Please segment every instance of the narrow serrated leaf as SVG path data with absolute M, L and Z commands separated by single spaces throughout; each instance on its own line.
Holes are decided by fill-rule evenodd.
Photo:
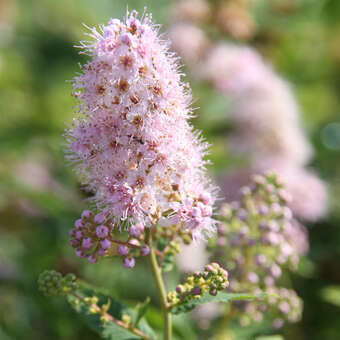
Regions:
M 217 294 L 216 296 L 213 296 L 208 293 L 205 294 L 202 298 L 198 299 L 191 300 L 190 302 L 183 305 L 173 307 L 170 312 L 174 314 L 179 314 L 189 312 L 199 305 L 208 303 L 213 302 L 226 302 L 242 300 L 251 300 L 263 298 L 270 296 L 265 293 L 257 294 L 255 295 L 242 293 L 238 294 L 232 293 L 226 293 L 222 292 Z
M 147 297 L 145 301 L 143 303 L 139 304 L 138 304 L 136 308 L 137 312 L 135 323 L 135 327 L 137 327 L 139 323 L 139 322 L 145 314 L 147 310 L 148 306 L 150 302 L 150 297 Z
M 112 340 L 142 340 L 141 338 L 122 328 L 111 322 L 109 322 L 104 325 L 105 326 L 101 326 L 101 332 L 99 333 L 103 339 Z

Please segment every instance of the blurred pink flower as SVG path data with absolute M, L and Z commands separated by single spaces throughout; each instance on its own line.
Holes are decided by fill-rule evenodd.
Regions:
M 293 212 L 295 217 L 308 221 L 315 222 L 326 215 L 328 206 L 328 194 L 326 185 L 313 171 L 296 166 L 285 159 L 277 158 L 274 158 L 263 161 L 256 165 L 257 171 L 261 170 L 272 170 L 277 172 L 282 178 L 285 184 L 287 191 L 291 194 L 292 199 L 289 205 Z
M 207 37 L 203 30 L 198 27 L 191 24 L 185 23 L 176 23 L 170 28 L 169 33 L 169 37 L 172 42 L 172 45 L 175 51 L 180 55 L 184 62 L 187 66 L 191 67 L 195 65 L 199 62 L 209 46 L 209 42 Z
M 310 221 L 315 221 L 323 216 L 327 209 L 327 191 L 324 183 L 312 172 L 303 168 L 309 162 L 312 156 L 312 148 L 302 128 L 299 117 L 299 109 L 289 84 L 280 78 L 255 50 L 245 47 L 228 44 L 221 44 L 211 50 L 202 66 L 201 76 L 211 82 L 216 89 L 228 97 L 231 103 L 230 118 L 234 126 L 234 130 L 229 137 L 229 146 L 232 152 L 248 156 L 250 160 L 249 168 L 236 172 L 229 172 L 222 181 L 223 191 L 229 200 L 237 195 L 237 186 L 246 184 L 251 174 L 272 170 L 281 175 L 289 192 L 293 198 L 290 206 L 296 217 Z
M 220 43 L 211 49 L 206 58 L 203 62 L 199 72 L 203 78 L 211 82 L 214 87 L 221 92 L 236 95 L 242 92 L 254 90 L 260 84 L 264 82 L 269 75 L 270 71 L 263 62 L 258 54 L 252 49 L 248 47 L 224 43 Z
M 205 22 L 210 19 L 211 13 L 211 9 L 208 1 L 204 0 L 180 0 L 175 2 L 175 3 L 172 7 L 172 15 L 174 20 L 178 21 L 182 20 L 192 22 L 200 23 Z
M 289 85 L 273 72 L 271 68 L 265 63 L 257 52 L 247 47 L 242 47 L 234 45 L 221 44 L 211 51 L 202 65 L 202 76 L 209 81 L 221 92 L 229 97 L 231 104 L 230 118 L 236 128 L 229 140 L 232 151 L 245 153 L 255 160 L 259 157 L 265 158 L 274 155 L 279 155 L 302 165 L 310 160 L 312 153 L 312 149 L 304 133 L 299 120 L 299 110 Z

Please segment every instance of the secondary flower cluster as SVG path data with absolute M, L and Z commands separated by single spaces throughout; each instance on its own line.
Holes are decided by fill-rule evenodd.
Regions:
M 294 290 L 283 288 L 278 288 L 272 287 L 267 289 L 267 293 L 273 295 L 268 298 L 269 305 L 267 309 L 272 309 L 271 315 L 275 318 L 273 322 L 274 327 L 279 328 L 283 325 L 285 319 L 286 320 L 292 323 L 296 322 L 300 320 L 302 315 L 303 303 Z M 275 297 L 276 294 L 279 297 Z
M 112 220 L 108 217 L 108 213 L 102 212 L 96 215 L 94 215 L 90 210 L 84 210 L 80 218 L 75 223 L 75 228 L 71 229 L 69 233 L 70 237 L 70 245 L 75 249 L 76 255 L 80 258 L 86 258 L 91 263 L 96 263 L 98 256 L 102 256 L 106 255 L 111 246 L 111 234 L 114 227 Z
M 297 233 L 301 228 L 293 218 L 291 211 L 287 206 L 289 196 L 277 176 L 271 172 L 263 176 L 254 176 L 251 186 L 242 188 L 242 195 L 240 200 L 223 206 L 221 210 L 221 222 L 218 227 L 218 235 L 212 247 L 215 253 L 214 258 L 221 260 L 230 271 L 231 278 L 230 283 L 230 290 L 234 292 L 250 292 L 269 291 L 275 287 L 285 268 L 295 269 L 297 265 L 301 254 L 305 251 L 306 233 Z M 238 308 L 241 316 L 240 320 L 244 319 L 244 315 L 251 315 L 250 311 L 254 310 L 252 320 L 261 322 L 263 312 L 256 302 L 243 302 L 234 305 Z
M 122 21 L 115 19 L 110 20 L 107 26 L 100 27 L 100 32 L 92 28 L 90 35 L 95 41 L 81 44 L 92 59 L 82 67 L 82 73 L 73 80 L 74 94 L 80 101 L 79 117 L 73 121 L 73 125 L 66 133 L 70 153 L 69 157 L 75 164 L 84 184 L 94 193 L 98 208 L 106 208 L 116 225 L 126 220 L 128 224 L 150 227 L 162 219 L 163 225 L 182 223 L 184 228 L 192 230 L 194 239 L 214 229 L 214 222 L 211 217 L 214 203 L 214 188 L 206 177 L 204 156 L 207 146 L 194 131 L 188 120 L 191 116 L 191 97 L 187 84 L 182 83 L 175 58 L 169 53 L 167 44 L 159 39 L 156 28 L 152 25 L 151 16 L 145 15 L 140 21 L 137 17 L 134 11 Z
M 144 237 L 144 226 L 140 224 L 132 225 L 129 227 L 126 241 L 116 238 L 114 233 L 117 229 L 112 218 L 107 209 L 95 215 L 90 210 L 84 210 L 80 218 L 75 223 L 75 227 L 70 230 L 70 245 L 75 249 L 76 255 L 80 258 L 85 258 L 91 263 L 96 263 L 99 257 L 110 256 L 117 254 L 124 257 L 123 263 L 126 268 L 132 268 L 135 264 L 135 258 L 141 256 L 145 256 L 149 254 L 149 247 L 145 244 Z
M 224 269 L 217 263 L 212 263 L 205 266 L 205 270 L 202 272 L 197 272 L 192 275 L 188 277 L 184 283 L 177 286 L 175 291 L 169 292 L 167 299 L 170 306 L 171 307 L 186 303 L 193 299 L 200 299 L 207 291 L 211 295 L 215 296 L 217 292 L 223 290 L 227 288 L 229 284 L 228 279 L 228 272 Z
M 240 302 L 236 304 L 238 308 L 243 309 L 243 312 L 239 319 L 240 324 L 244 327 L 250 325 L 252 321 L 261 322 L 264 314 L 271 316 L 273 328 L 281 328 L 286 321 L 293 323 L 297 322 L 301 319 L 303 306 L 303 303 L 294 290 L 283 288 L 270 287 L 265 292 L 270 295 L 265 301 L 256 303 Z
M 60 273 L 54 270 L 46 270 L 40 274 L 38 281 L 39 288 L 46 296 L 59 295 L 66 295 L 71 291 L 77 288 L 76 276 L 73 274 L 68 274 L 64 276 Z
M 260 175 L 254 176 L 251 186 L 242 188 L 242 200 L 223 205 L 221 212 L 222 222 L 218 225 L 217 250 L 220 256 L 228 258 L 227 267 L 238 272 L 233 277 L 236 281 L 234 285 L 239 285 L 238 278 L 242 277 L 246 279 L 242 284 L 263 282 L 267 285 L 273 285 L 276 279 L 280 277 L 282 265 L 287 265 L 292 268 L 296 266 L 299 259 L 299 251 L 295 247 L 290 236 L 291 230 L 291 224 L 295 222 L 292 217 L 291 211 L 287 206 L 287 202 L 290 198 L 277 176 L 273 172 L 264 176 Z

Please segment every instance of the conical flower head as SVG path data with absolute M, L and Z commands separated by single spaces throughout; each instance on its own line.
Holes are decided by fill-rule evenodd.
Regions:
M 161 41 L 149 15 L 139 20 L 136 13 L 131 13 L 122 21 L 116 19 L 110 20 L 107 26 L 100 27 L 100 32 L 92 28 L 90 35 L 94 40 L 90 43 L 81 43 L 85 51 L 92 59 L 82 67 L 82 73 L 74 79 L 74 95 L 80 99 L 79 114 L 72 126 L 66 133 L 71 159 L 75 161 L 77 169 L 84 184 L 95 193 L 95 199 L 99 207 L 108 208 L 117 221 L 125 219 L 132 223 L 142 223 L 147 226 L 162 220 L 164 224 L 180 223 L 193 230 L 193 235 L 198 236 L 202 230 L 209 230 L 214 223 L 211 217 L 214 200 L 213 188 L 205 174 L 205 162 L 203 158 L 207 145 L 201 142 L 198 134 L 194 132 L 188 120 L 191 116 L 190 104 L 192 100 L 187 85 L 182 83 L 175 57 L 169 53 L 166 42 Z

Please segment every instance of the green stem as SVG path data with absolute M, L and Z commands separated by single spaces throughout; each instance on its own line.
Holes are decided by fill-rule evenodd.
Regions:
M 167 300 L 167 296 L 165 287 L 160 268 L 159 268 L 155 253 L 155 249 L 153 247 L 152 234 L 149 228 L 146 231 L 146 242 L 150 248 L 150 252 L 148 257 L 151 269 L 156 285 L 159 297 L 160 297 L 164 320 L 164 335 L 163 340 L 172 340 L 172 329 L 171 314 L 168 307 Z

